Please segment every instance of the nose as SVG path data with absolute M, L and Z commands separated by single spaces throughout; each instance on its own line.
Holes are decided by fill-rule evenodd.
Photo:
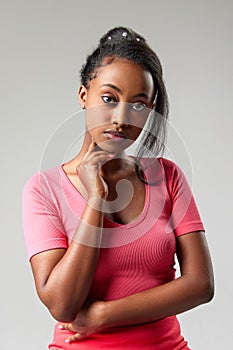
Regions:
M 119 102 L 112 112 L 112 123 L 119 126 L 120 127 L 124 126 L 124 127 L 128 126 L 129 122 L 129 112 L 128 103 L 124 102 Z

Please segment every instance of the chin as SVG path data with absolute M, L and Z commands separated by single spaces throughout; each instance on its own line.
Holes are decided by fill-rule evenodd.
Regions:
M 96 141 L 97 146 L 102 150 L 111 153 L 120 153 L 124 152 L 127 148 L 131 146 L 133 142 L 132 140 L 126 139 L 128 140 L 120 141 L 121 142 L 110 141 L 98 142 Z

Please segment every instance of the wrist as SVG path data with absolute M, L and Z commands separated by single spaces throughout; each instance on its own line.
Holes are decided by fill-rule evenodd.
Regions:
M 112 314 L 111 305 L 111 301 L 106 301 L 108 302 L 103 302 L 101 306 L 100 307 L 100 316 L 101 324 L 103 328 L 109 328 L 114 326 L 111 315 Z
M 88 201 L 87 199 L 87 204 L 89 207 L 98 211 L 102 211 L 105 203 L 105 200 L 99 196 L 97 195 L 93 195 L 95 196 L 89 196 Z

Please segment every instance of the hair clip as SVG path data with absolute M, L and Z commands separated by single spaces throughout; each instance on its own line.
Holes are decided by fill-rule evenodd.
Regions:
M 127 32 L 123 32 L 122 35 L 123 37 L 127 37 L 128 33 Z
M 140 41 L 140 38 L 137 37 L 136 40 L 139 41 Z
M 113 38 L 110 36 L 109 35 L 108 40 L 111 40 Z

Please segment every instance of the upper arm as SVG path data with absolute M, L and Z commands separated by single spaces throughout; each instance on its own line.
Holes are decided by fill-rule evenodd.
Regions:
M 57 208 L 56 201 L 54 198 L 55 194 L 51 191 L 49 183 L 43 173 L 37 173 L 30 178 L 24 186 L 22 198 L 22 217 L 24 236 L 29 259 L 39 253 L 59 248 L 67 248 L 68 245 L 66 233 L 62 221 L 61 214 Z
M 203 231 L 198 231 L 192 232 L 177 237 L 177 257 L 180 265 L 181 275 L 188 277 L 195 278 L 200 285 L 209 290 L 209 291 L 212 296 L 214 289 L 214 278 L 212 265 L 211 261 L 210 254 L 207 242 L 205 235 Z
M 30 261 L 37 290 L 41 299 L 43 289 L 52 271 L 62 258 L 68 248 L 67 239 L 61 217 L 57 209 L 56 203 L 53 199 L 50 187 L 45 175 L 42 173 L 35 173 L 26 183 L 23 190 L 22 203 L 22 213 L 24 236 L 28 254 Z
M 61 248 L 59 249 L 53 249 L 36 254 L 30 259 L 31 266 L 36 286 L 39 297 L 42 298 L 43 287 L 45 286 L 51 273 L 55 267 L 57 265 L 64 255 L 66 251 L 66 249 Z

